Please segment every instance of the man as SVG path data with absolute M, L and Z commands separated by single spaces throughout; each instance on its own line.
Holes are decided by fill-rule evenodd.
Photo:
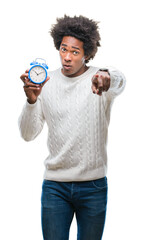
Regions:
M 82 16 L 76 17 L 72 17 L 64 16 L 63 18 L 57 19 L 57 23 L 51 27 L 51 35 L 54 40 L 55 47 L 59 51 L 62 67 L 54 71 L 48 73 L 48 77 L 42 85 L 33 84 L 28 78 L 28 70 L 20 76 L 24 84 L 24 90 L 27 97 L 27 101 L 19 119 L 19 126 L 22 137 L 27 141 L 33 140 L 42 130 L 45 120 L 48 127 L 48 139 L 47 143 L 49 154 L 45 162 L 45 171 L 43 184 L 41 201 L 42 205 L 42 228 L 44 240 L 68 240 L 70 226 L 75 212 L 78 229 L 77 240 L 98 240 L 102 239 L 106 213 L 107 199 L 107 154 L 106 150 L 108 125 L 109 123 L 111 106 L 115 97 L 123 91 L 125 84 L 125 79 L 122 73 L 116 70 L 106 69 L 101 69 L 97 67 L 86 66 L 90 59 L 93 59 L 100 44 L 100 36 L 98 30 L 98 23 Z

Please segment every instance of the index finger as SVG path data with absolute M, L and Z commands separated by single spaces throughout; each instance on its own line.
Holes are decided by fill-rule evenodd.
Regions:
M 28 73 L 25 73 L 21 75 L 20 78 L 24 83 L 25 81 L 28 77 Z
M 28 82 L 28 75 L 29 69 L 28 69 L 24 72 L 26 73 L 23 73 L 20 77 L 21 80 L 25 83 L 27 80 Z
M 103 79 L 101 75 L 97 74 L 96 77 L 97 75 L 97 84 L 99 91 L 103 91 L 104 83 L 103 84 Z
M 97 79 L 98 75 L 96 73 L 92 78 L 92 82 L 96 84 L 97 84 Z

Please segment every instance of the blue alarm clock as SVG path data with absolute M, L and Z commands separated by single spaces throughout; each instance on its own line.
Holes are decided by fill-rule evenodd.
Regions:
M 29 64 L 31 65 L 32 65 L 32 66 L 29 71 L 28 76 L 28 77 L 30 80 L 32 82 L 36 84 L 40 84 L 44 82 L 46 80 L 47 76 L 47 72 L 48 66 L 46 65 L 46 61 L 44 59 L 40 58 L 36 58 L 36 60 Z M 40 60 L 44 61 L 44 63 L 38 62 L 38 60 Z

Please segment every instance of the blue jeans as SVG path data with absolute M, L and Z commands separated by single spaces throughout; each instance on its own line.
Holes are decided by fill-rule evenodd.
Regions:
M 100 179 L 91 181 L 77 182 L 58 182 L 46 180 L 43 181 L 42 189 L 41 204 L 42 207 L 41 212 L 42 227 L 43 237 L 44 240 L 68 240 L 70 227 L 74 214 L 75 213 L 76 218 L 78 227 L 77 240 L 101 240 L 103 232 L 105 220 L 106 213 L 107 197 L 107 178 L 105 177 Z

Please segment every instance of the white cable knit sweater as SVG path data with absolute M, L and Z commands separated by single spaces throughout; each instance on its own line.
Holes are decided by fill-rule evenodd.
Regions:
M 120 71 L 109 69 L 111 77 L 111 85 L 108 91 L 99 96 L 97 94 L 93 94 L 91 87 L 92 83 L 91 80 L 93 75 L 100 69 L 95 67 L 91 67 L 79 77 L 71 78 L 65 76 L 61 73 L 61 69 L 48 73 L 50 79 L 43 88 L 40 96 L 35 104 L 29 104 L 27 101 L 19 118 L 19 126 L 22 137 L 27 141 L 33 140 L 41 131 L 46 120 L 48 128 L 48 138 L 47 143 L 49 154 L 45 161 L 45 169 L 44 178 L 49 180 L 70 182 L 68 181 L 85 181 L 97 179 L 106 176 L 107 170 L 107 135 L 110 116 L 110 112 L 113 101 L 115 97 L 122 92 L 125 86 L 125 77 Z

